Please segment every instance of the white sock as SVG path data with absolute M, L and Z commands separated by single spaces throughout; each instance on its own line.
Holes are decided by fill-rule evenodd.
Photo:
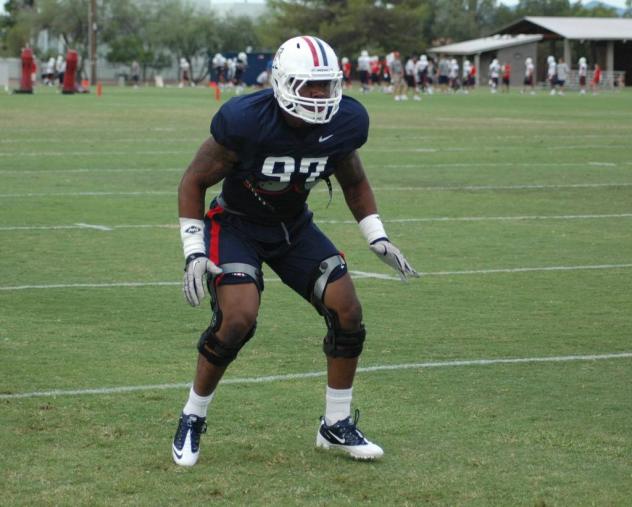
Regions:
M 351 410 L 352 392 L 352 388 L 346 389 L 334 389 L 327 386 L 326 391 L 326 400 L 325 421 L 327 425 L 331 425 L 350 416 Z
M 201 417 L 206 417 L 209 404 L 210 404 L 214 396 L 215 392 L 214 392 L 207 396 L 201 396 L 196 393 L 192 387 L 191 387 L 188 400 L 183 410 L 183 413 L 189 415 L 195 415 Z

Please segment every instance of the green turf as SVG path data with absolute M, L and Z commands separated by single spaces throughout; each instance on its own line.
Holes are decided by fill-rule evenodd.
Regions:
M 324 371 L 321 341 L 325 326 L 312 308 L 281 284 L 269 268 L 257 334 L 231 367 L 213 403 L 199 464 L 189 471 L 172 465 L 169 446 L 194 368 L 195 342 L 210 317 L 207 309 L 190 309 L 181 296 L 182 257 L 177 228 L 176 191 L 180 175 L 207 134 L 209 121 L 218 106 L 209 89 L 127 89 L 106 86 L 103 96 L 64 96 L 40 87 L 33 96 L 0 95 L 0 487 L 3 505 L 353 505 L 629 505 L 632 489 L 632 357 L 589 360 L 581 356 L 632 353 L 632 92 L 604 93 L 597 96 L 491 95 L 485 89 L 468 96 L 427 96 L 420 102 L 397 103 L 381 93 L 358 96 L 370 111 L 371 135 L 361 153 L 391 237 L 425 276 L 406 285 L 391 279 L 355 278 L 369 334 L 360 366 L 396 368 L 358 373 L 353 402 L 362 412 L 360 427 L 386 450 L 382 462 L 360 463 L 314 450 L 315 430 L 324 405 L 324 376 L 251 383 L 239 379 Z M 393 275 L 367 249 L 336 185 L 330 207 L 326 190 L 318 186 L 309 200 L 318 222 L 345 253 L 352 271 Z M 578 356 L 575 360 L 480 364 L 480 360 L 556 358 Z M 134 392 L 72 394 L 68 391 L 139 386 Z M 424 362 L 434 366 L 401 367 Z

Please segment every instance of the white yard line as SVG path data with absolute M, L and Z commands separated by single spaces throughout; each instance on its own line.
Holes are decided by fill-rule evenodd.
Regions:
M 480 167 L 567 167 L 600 166 L 615 167 L 619 165 L 632 165 L 632 162 L 622 162 L 618 163 L 595 161 L 573 162 L 515 162 L 505 161 L 503 162 L 481 162 L 427 163 L 405 164 L 386 164 L 382 165 L 374 164 L 366 164 L 370 168 L 417 168 L 421 169 L 426 168 L 438 168 L 453 167 L 457 168 Z
M 29 157 L 33 158 L 44 157 L 75 157 L 79 156 L 104 157 L 139 155 L 147 156 L 156 155 L 191 155 L 195 150 L 189 149 L 187 150 L 126 150 L 120 151 L 114 150 L 96 151 L 6 151 L 0 152 L 0 157 L 16 157 L 20 158 Z M 363 147 L 361 152 L 392 153 L 390 152 L 405 153 L 464 152 L 480 151 L 480 146 L 462 147 L 450 147 L 442 148 L 421 146 L 412 148 L 402 147 L 387 148 L 383 147 Z M 540 150 L 565 151 L 570 150 L 610 150 L 629 149 L 628 144 L 591 144 L 569 145 L 545 145 L 538 148 Z M 510 145 L 505 144 L 498 144 L 493 147 L 495 151 L 525 150 L 523 144 Z
M 191 137 L 183 138 L 169 137 L 167 138 L 150 137 L 146 138 L 105 138 L 101 139 L 101 143 L 119 143 L 137 145 L 140 143 L 165 144 L 191 144 L 196 145 L 200 143 Z M 587 134 L 563 135 L 552 133 L 547 133 L 540 136 L 536 135 L 533 137 L 540 137 L 550 142 L 554 142 L 564 139 L 578 140 L 579 139 L 602 139 L 611 140 L 618 137 L 629 138 L 629 133 Z M 17 144 L 24 145 L 25 143 L 58 145 L 67 142 L 67 138 L 51 137 L 42 138 L 38 136 L 29 139 L 19 138 L 10 138 L 0 139 L 0 145 L 5 144 Z M 490 136 L 468 136 L 468 141 L 475 141 L 480 140 L 489 142 L 491 140 L 500 141 L 513 140 L 524 141 L 525 135 L 492 135 Z M 400 136 L 394 137 L 397 141 L 408 140 L 444 140 L 453 141 L 454 137 L 447 134 L 441 135 L 432 134 L 428 135 L 419 134 L 421 135 Z M 94 144 L 94 138 L 86 138 L 84 139 L 73 139 L 73 144 Z M 167 132 L 172 132 L 176 129 L 174 129 Z
M 0 170 L 0 175 L 21 175 L 32 174 L 45 175 L 68 174 L 84 174 L 121 173 L 126 173 L 149 172 L 153 173 L 160 172 L 184 172 L 184 167 L 180 167 L 176 168 L 96 168 L 92 169 L 84 168 L 67 169 L 43 170 Z
M 479 152 L 481 148 L 477 146 L 467 147 L 450 147 L 442 148 L 423 146 L 409 148 L 403 147 L 384 148 L 370 147 L 362 148 L 361 152 L 388 153 L 440 153 Z M 629 150 L 628 144 L 585 144 L 583 145 L 546 145 L 538 147 L 538 150 L 564 151 L 591 150 L 617 150 L 622 149 Z M 524 151 L 524 145 L 504 145 L 493 146 L 494 151 L 508 151 L 517 150 Z
M 77 223 L 73 225 L 75 225 L 80 228 L 85 229 L 94 229 L 104 231 L 112 231 L 112 228 L 107 226 L 95 224 Z
M 384 223 L 415 223 L 438 222 L 467 222 L 490 221 L 527 221 L 532 220 L 536 221 L 549 220 L 578 220 L 632 218 L 632 213 L 621 213 L 617 214 L 589 214 L 567 215 L 533 215 L 511 216 L 491 216 L 447 217 L 426 217 L 391 219 L 385 219 Z M 134 229 L 167 228 L 171 229 L 180 227 L 176 224 L 131 224 L 109 225 L 94 225 L 78 223 L 67 225 L 8 226 L 0 226 L 0 231 L 6 232 L 13 231 L 44 230 L 61 230 L 84 229 L 89 228 L 106 231 Z M 317 220 L 317 224 L 356 224 L 356 220 Z
M 428 163 L 406 164 L 364 164 L 368 169 L 413 168 L 425 169 L 434 168 L 441 168 L 498 167 L 583 167 L 587 166 L 594 167 L 614 167 L 628 165 L 632 165 L 632 162 L 621 162 L 617 163 L 613 162 L 590 161 L 561 163 L 559 162 L 516 162 L 507 161 L 503 162 L 475 162 L 453 163 Z M 180 167 L 164 168 L 145 167 L 137 168 L 85 168 L 63 169 L 21 170 L 17 169 L 9 170 L 0 170 L 0 175 L 14 175 L 37 174 L 41 175 L 67 173 L 73 174 L 88 173 L 125 173 L 148 172 L 184 172 L 184 166 Z
M 616 264 L 585 265 L 567 266 L 522 267 L 514 268 L 499 268 L 472 270 L 425 272 L 418 273 L 423 277 L 432 276 L 486 275 L 491 274 L 537 272 L 573 271 L 580 270 L 601 270 L 624 269 L 632 268 L 632 263 Z M 180 286 L 182 281 L 148 281 L 146 282 L 116 282 L 94 283 L 69 283 L 47 284 L 29 284 L 13 286 L 0 286 L 0 291 L 39 290 L 77 288 L 83 288 L 96 289 L 103 288 L 169 286 Z M 400 281 L 399 276 L 381 273 L 350 270 L 352 277 L 356 279 L 367 278 L 381 280 Z M 280 282 L 279 278 L 272 277 L 266 278 L 266 282 Z
M 460 367 L 529 364 L 611 360 L 632 358 L 632 352 L 602 354 L 535 357 L 460 360 L 382 365 L 378 365 L 358 368 L 358 373 L 370 373 L 384 371 L 398 371 L 412 369 L 420 369 Z M 0 394 L 0 399 L 22 399 L 27 398 L 90 395 L 100 395 L 117 394 L 142 391 L 152 391 L 190 388 L 191 383 L 171 383 L 169 384 L 158 384 L 112 387 L 77 389 L 58 389 L 5 394 Z M 326 371 L 317 371 L 291 374 L 238 378 L 228 378 L 221 381 L 222 385 L 235 385 L 265 383 L 306 379 L 326 376 Z
M 622 188 L 632 186 L 632 182 L 607 182 L 603 183 L 550 184 L 489 185 L 470 185 L 436 186 L 374 187 L 373 190 L 377 192 L 411 192 L 422 191 L 426 192 L 439 191 L 485 191 L 508 190 L 547 190 L 570 189 L 613 188 Z M 42 192 L 8 193 L 0 194 L 0 198 L 23 198 L 78 197 L 141 196 L 176 196 L 176 190 L 170 191 L 86 191 L 64 192 Z M 326 192 L 325 188 L 315 189 L 316 192 Z
M 16 193 L 0 194 L 0 198 L 5 198 L 52 197 L 94 197 L 117 196 L 129 196 L 162 195 L 175 196 L 177 191 L 173 190 L 171 191 L 89 191 L 69 192 L 47 193 L 42 192 L 20 193 Z
M 88 156 L 93 157 L 116 156 L 145 155 L 182 155 L 194 153 L 194 150 L 145 150 L 137 151 L 133 150 L 123 151 L 113 151 L 33 151 L 7 152 L 9 151 L 0 152 L 0 157 L 17 157 L 21 158 L 26 157 L 65 157 Z

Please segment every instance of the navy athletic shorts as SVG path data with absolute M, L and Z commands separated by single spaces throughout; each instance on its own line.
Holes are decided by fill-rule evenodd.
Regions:
M 263 261 L 279 276 L 281 280 L 309 302 L 311 298 L 311 290 L 321 262 L 330 257 L 342 254 L 317 226 L 313 223 L 311 211 L 305 209 L 303 213 L 293 220 L 271 225 L 264 225 L 252 222 L 242 216 L 226 210 L 215 199 L 205 217 L 205 229 L 207 252 L 211 261 L 218 266 L 229 263 L 243 263 L 253 266 L 261 272 Z M 220 275 L 215 280 L 215 284 L 230 284 L 249 283 L 251 279 L 229 274 L 225 276 Z M 343 276 L 347 271 L 346 265 L 335 268 L 328 281 L 332 282 Z M 263 278 L 259 283 L 263 291 Z

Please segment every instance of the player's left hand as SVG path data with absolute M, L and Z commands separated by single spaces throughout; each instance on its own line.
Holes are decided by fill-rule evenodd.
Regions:
M 387 239 L 379 239 L 370 245 L 370 249 L 385 263 L 397 271 L 402 281 L 407 281 L 408 278 L 413 277 L 418 278 L 420 275 L 409 263 L 400 250 Z

